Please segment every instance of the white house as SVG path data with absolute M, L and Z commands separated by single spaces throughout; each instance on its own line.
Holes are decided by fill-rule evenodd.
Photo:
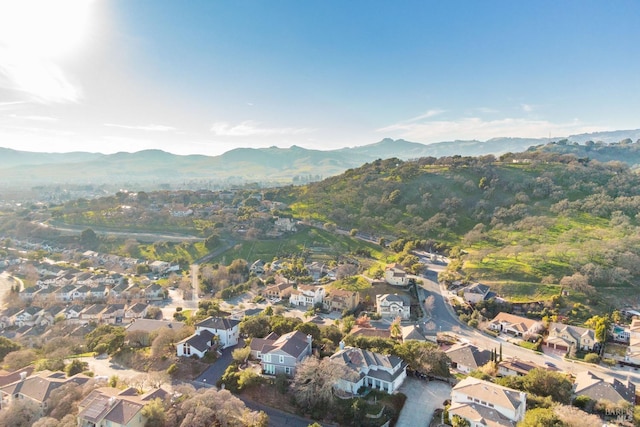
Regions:
M 400 264 L 396 263 L 386 265 L 384 273 L 384 278 L 387 283 L 394 286 L 405 286 L 409 284 L 409 277 Z
M 475 304 L 486 299 L 490 291 L 490 287 L 479 283 L 475 283 L 468 286 L 462 289 L 463 297 L 466 302 L 470 304 Z
M 176 344 L 177 357 L 188 357 L 194 355 L 200 358 L 204 357 L 205 353 L 211 349 L 216 344 L 222 348 L 237 345 L 239 334 L 239 321 L 227 318 L 216 318 L 210 317 L 196 324 L 196 330 L 194 334 Z
M 396 356 L 384 355 L 361 349 L 350 347 L 346 347 L 330 357 L 331 360 L 346 367 L 347 369 L 342 377 L 334 386 L 334 388 L 350 394 L 356 395 L 361 387 L 367 387 L 384 391 L 391 394 L 395 392 L 401 385 L 406 377 L 406 370 L 407 364 L 400 358 Z
M 376 312 L 381 316 L 387 318 L 395 318 L 399 316 L 404 320 L 408 320 L 410 317 L 410 301 L 408 297 L 396 294 L 383 294 L 381 295 L 376 295 Z
M 470 377 L 461 380 L 451 391 L 451 405 L 449 409 L 450 420 L 455 415 L 467 420 L 471 427 L 501 426 L 510 427 L 515 427 L 517 423 L 523 419 L 526 411 L 526 393 L 500 386 L 490 382 Z
M 298 288 L 291 291 L 290 304 L 294 306 L 299 306 L 312 307 L 318 304 L 322 304 L 325 296 L 325 289 L 320 286 L 302 285 L 298 285 Z

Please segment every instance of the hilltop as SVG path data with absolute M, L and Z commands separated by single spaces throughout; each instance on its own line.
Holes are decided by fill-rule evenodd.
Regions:
M 386 138 L 374 144 L 325 151 L 306 149 L 295 145 L 288 148 L 238 148 L 217 156 L 192 155 L 182 156 L 156 150 L 148 150 L 132 153 L 103 154 L 78 152 L 70 153 L 36 153 L 0 148 L 0 186 L 4 188 L 29 188 L 35 186 L 77 185 L 82 186 L 109 186 L 112 191 L 124 187 L 149 190 L 172 189 L 226 188 L 247 183 L 260 183 L 263 187 L 312 182 L 340 174 L 347 170 L 378 159 L 397 158 L 404 161 L 424 157 L 501 155 L 510 152 L 519 152 L 547 143 L 548 139 L 508 138 L 496 138 L 485 141 L 452 141 L 426 144 Z M 593 148 L 584 155 L 597 156 L 602 151 L 594 148 L 606 146 L 611 139 L 630 141 L 640 135 L 640 131 L 634 130 L 586 135 L 575 135 L 566 140 L 565 149 L 573 147 L 572 141 L 596 141 L 582 147 Z M 633 164 L 638 163 L 638 157 L 624 155 L 619 158 L 608 158 Z

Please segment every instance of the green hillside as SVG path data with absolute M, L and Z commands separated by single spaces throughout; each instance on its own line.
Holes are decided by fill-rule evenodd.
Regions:
M 627 166 L 617 162 L 606 163 L 538 150 L 506 155 L 497 160 L 494 156 L 425 158 L 409 162 L 393 159 L 373 162 L 335 177 L 303 187 L 280 189 L 280 196 L 289 201 L 295 216 L 334 224 L 343 229 L 355 228 L 371 235 L 426 241 L 428 246 L 444 249 L 454 258 L 453 268 L 458 276 L 499 284 L 508 293 L 510 283 L 524 285 L 528 293 L 550 294 L 549 288 L 536 290 L 530 286 L 561 284 L 587 294 L 599 290 L 608 294 L 628 293 L 640 283 L 640 177 Z

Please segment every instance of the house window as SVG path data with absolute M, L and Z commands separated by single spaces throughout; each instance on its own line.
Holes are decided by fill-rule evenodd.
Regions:
M 286 373 L 284 374 L 291 375 L 292 371 L 291 367 L 288 367 L 288 366 L 284 368 L 285 372 Z
M 282 364 L 284 363 L 284 356 L 280 355 L 279 358 L 279 363 Z
M 183 346 L 183 354 L 186 355 L 191 355 L 191 352 L 190 345 L 186 343 L 184 343 Z
M 257 359 L 261 359 L 262 357 L 262 355 L 260 351 L 258 351 L 257 354 Z
M 264 356 L 263 354 L 262 360 L 266 362 L 271 362 L 271 355 L 269 354 L 265 354 Z

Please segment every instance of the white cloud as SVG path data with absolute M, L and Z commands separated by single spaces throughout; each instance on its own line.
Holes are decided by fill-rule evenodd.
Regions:
M 239 137 L 258 136 L 281 135 L 298 135 L 313 132 L 313 129 L 305 128 L 292 128 L 288 127 L 280 128 L 274 128 L 260 127 L 260 123 L 252 121 L 244 121 L 238 124 L 234 125 L 224 122 L 214 122 L 210 130 L 217 136 L 228 136 Z
M 422 120 L 436 116 L 441 114 L 445 112 L 445 110 L 437 109 L 432 109 L 420 115 L 403 121 L 404 123 L 408 123 Z
M 523 104 L 525 103 L 521 104 L 521 107 L 523 111 L 528 113 L 533 111 L 535 107 L 534 106 L 529 104 Z
M 112 127 L 125 129 L 146 131 L 163 132 L 173 131 L 177 130 L 177 128 L 170 126 L 152 124 L 150 125 L 140 125 L 136 126 L 128 125 L 124 125 L 107 123 L 103 126 Z
M 403 138 L 420 142 L 436 142 L 459 139 L 464 140 L 476 139 L 485 140 L 497 137 L 518 137 L 539 138 L 551 135 L 558 136 L 607 130 L 603 127 L 591 126 L 585 124 L 576 119 L 565 123 L 555 123 L 544 120 L 532 120 L 524 118 L 508 118 L 493 120 L 484 120 L 477 117 L 454 120 L 430 121 L 418 123 L 401 122 L 380 128 L 375 131 L 389 135 L 394 134 Z

